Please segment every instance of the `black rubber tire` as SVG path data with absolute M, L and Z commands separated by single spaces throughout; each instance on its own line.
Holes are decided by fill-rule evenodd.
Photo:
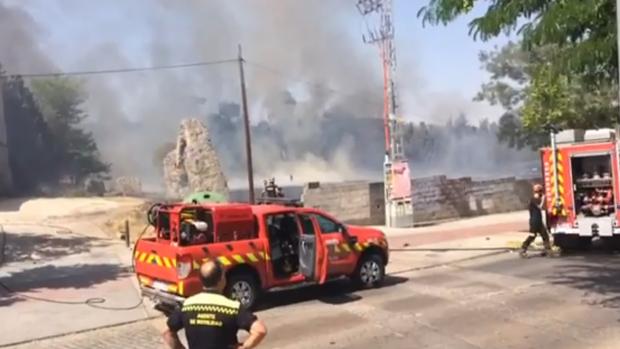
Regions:
M 229 276 L 227 280 L 227 284 L 225 290 L 225 296 L 232 299 L 239 301 L 244 308 L 250 309 L 254 308 L 261 293 L 260 287 L 256 279 L 252 274 L 246 273 L 236 273 Z M 239 289 L 247 291 L 246 298 L 240 300 L 236 293 Z
M 385 262 L 381 255 L 374 253 L 370 253 L 362 256 L 358 263 L 355 271 L 352 276 L 352 280 L 356 286 L 364 289 L 378 287 L 382 284 L 385 278 Z M 373 275 L 370 279 L 368 274 L 369 270 L 379 273 L 377 275 Z

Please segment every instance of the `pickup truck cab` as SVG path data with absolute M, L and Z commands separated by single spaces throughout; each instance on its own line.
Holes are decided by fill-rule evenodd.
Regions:
M 226 295 L 239 301 L 245 306 L 252 307 L 263 292 L 297 287 L 310 284 L 322 284 L 333 278 L 348 277 L 363 287 L 377 286 L 383 281 L 389 256 L 387 239 L 381 231 L 370 228 L 343 224 L 328 214 L 318 209 L 267 204 L 259 205 L 224 203 L 212 203 L 192 204 L 183 203 L 170 205 L 156 205 L 149 212 L 149 222 L 155 227 L 156 237 L 141 238 L 136 242 L 134 254 L 135 269 L 143 296 L 153 299 L 162 310 L 179 304 L 186 298 L 200 292 L 202 288 L 198 273 L 199 265 L 207 258 L 217 259 L 225 269 L 227 281 L 225 291 Z

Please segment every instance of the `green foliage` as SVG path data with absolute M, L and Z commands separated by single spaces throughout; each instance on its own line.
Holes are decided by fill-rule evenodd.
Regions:
M 86 115 L 81 108 L 84 98 L 78 83 L 67 79 L 35 80 L 29 88 L 20 77 L 5 77 L 0 68 L 0 81 L 2 85 L 9 152 L 9 158 L 15 194 L 30 194 L 41 190 L 43 186 L 57 186 L 62 176 L 70 176 L 79 182 L 92 175 L 106 175 L 110 166 L 100 161 L 97 146 L 91 134 L 81 129 L 80 124 Z
M 604 84 L 593 85 L 584 83 L 581 79 L 571 79 L 562 75 L 556 75 L 548 66 L 541 66 L 537 72 L 531 84 L 526 102 L 522 110 L 524 126 L 528 129 L 537 129 L 544 125 L 552 124 L 564 128 L 579 128 L 586 129 L 591 128 L 612 127 L 618 113 L 614 102 L 617 98 L 617 85 L 612 86 Z
M 540 47 L 552 45 L 559 47 L 558 55 L 551 57 L 553 62 L 551 66 L 556 74 L 573 75 L 582 78 L 584 83 L 592 84 L 617 79 L 616 20 L 615 0 L 564 0 L 560 1 L 544 0 L 490 0 L 485 14 L 472 20 L 469 24 L 471 37 L 485 41 L 504 33 L 508 34 L 515 31 L 522 36 L 522 42 L 527 51 Z M 418 12 L 424 23 L 435 24 L 447 24 L 459 16 L 471 12 L 471 1 L 459 0 L 429 0 L 429 3 Z M 526 20 L 519 28 L 518 20 Z
M 82 93 L 80 84 L 76 81 L 65 78 L 53 78 L 55 79 L 36 80 L 32 82 L 32 89 L 36 98 L 37 104 L 52 134 L 54 142 L 53 153 L 53 158 L 55 162 L 58 176 L 67 175 L 71 176 L 80 182 L 89 176 L 106 174 L 109 170 L 109 165 L 100 160 L 97 146 L 91 133 L 83 130 L 80 125 L 86 116 L 82 108 L 85 99 Z
M 490 80 L 484 84 L 475 99 L 487 101 L 495 105 L 500 105 L 508 112 L 500 118 L 498 136 L 501 141 L 518 148 L 529 146 L 536 148 L 548 143 L 548 137 L 543 130 L 545 126 L 552 124 L 564 128 L 593 128 L 613 126 L 614 117 L 617 113 L 614 101 L 617 97 L 617 85 L 603 82 L 593 83 L 582 77 L 574 77 L 570 79 L 565 74 L 559 74 L 549 63 L 550 58 L 561 54 L 562 49 L 556 45 L 532 48 L 528 51 L 520 44 L 510 43 L 502 48 L 480 54 L 480 59 L 483 66 L 490 74 Z

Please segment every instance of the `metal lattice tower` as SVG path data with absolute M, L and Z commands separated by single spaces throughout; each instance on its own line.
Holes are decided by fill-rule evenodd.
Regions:
M 394 42 L 394 29 L 392 9 L 392 0 L 358 0 L 357 7 L 368 26 L 368 33 L 362 36 L 365 43 L 377 45 L 380 51 L 383 66 L 384 82 L 384 114 L 386 149 L 386 154 L 390 160 L 405 160 L 403 146 L 402 133 L 401 129 L 402 121 L 398 116 L 397 92 L 395 80 L 396 72 L 396 54 Z M 374 29 L 370 27 L 368 20 L 373 14 L 379 17 L 378 24 Z
M 368 33 L 362 36 L 365 43 L 376 45 L 379 49 L 383 67 L 384 89 L 384 110 L 383 114 L 385 134 L 385 152 L 384 173 L 386 226 L 413 226 L 413 208 L 410 185 L 409 168 L 404 152 L 402 127 L 403 123 L 398 113 L 397 90 L 395 81 L 396 71 L 396 56 L 394 40 L 394 29 L 392 5 L 392 0 L 357 0 L 357 7 L 367 26 Z M 369 21 L 371 17 L 375 19 L 375 28 L 371 28 Z

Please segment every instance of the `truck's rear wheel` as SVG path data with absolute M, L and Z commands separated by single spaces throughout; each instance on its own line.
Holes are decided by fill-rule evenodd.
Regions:
M 254 276 L 247 273 L 236 273 L 229 276 L 225 291 L 225 295 L 230 298 L 238 301 L 245 307 L 249 309 L 253 308 L 256 303 L 260 292 L 258 284 Z
M 382 257 L 378 254 L 374 253 L 363 255 L 359 263 L 353 276 L 353 280 L 359 287 L 366 288 L 377 287 L 384 281 L 385 275 L 385 263 Z

